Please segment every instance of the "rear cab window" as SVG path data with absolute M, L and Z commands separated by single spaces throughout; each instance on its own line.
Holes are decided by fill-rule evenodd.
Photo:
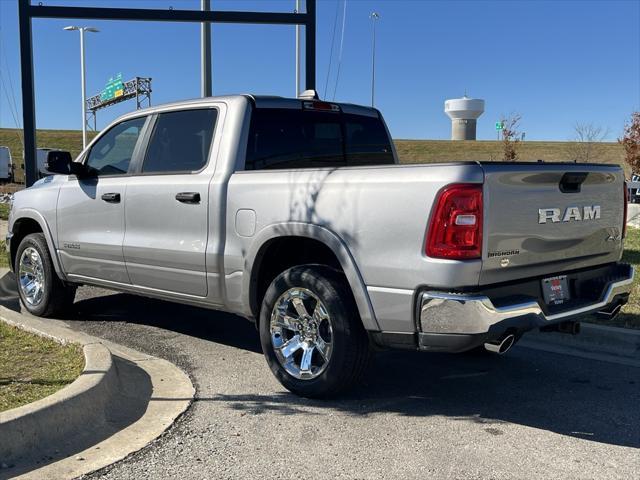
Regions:
M 254 108 L 252 112 L 245 165 L 245 170 L 312 168 L 376 165 L 390 165 L 395 163 L 391 140 L 380 118 L 341 112 L 336 106 L 332 109 Z

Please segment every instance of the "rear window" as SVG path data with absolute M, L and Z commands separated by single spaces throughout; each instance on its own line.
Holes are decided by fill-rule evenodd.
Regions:
M 298 168 L 311 168 L 394 164 L 394 159 L 389 138 L 381 120 L 377 118 L 334 112 L 326 112 L 303 110 L 258 108 L 253 111 L 250 128 L 245 169 L 250 170 Z

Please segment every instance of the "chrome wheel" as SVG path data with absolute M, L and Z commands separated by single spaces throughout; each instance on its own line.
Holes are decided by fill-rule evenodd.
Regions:
M 45 289 L 45 276 L 43 262 L 41 256 L 37 250 L 32 247 L 27 247 L 20 256 L 18 273 L 19 281 L 19 286 L 22 292 L 24 300 L 31 306 L 37 306 L 43 301 Z
M 301 288 L 291 288 L 282 294 L 277 300 L 271 313 L 270 324 L 271 343 L 277 358 L 280 363 L 289 374 L 298 379 L 308 380 L 318 377 L 327 367 L 331 358 L 333 334 L 331 320 L 324 304 L 314 293 L 307 289 Z

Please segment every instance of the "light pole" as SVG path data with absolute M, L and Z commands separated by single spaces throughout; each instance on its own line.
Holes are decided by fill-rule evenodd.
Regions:
M 76 30 L 80 32 L 80 45 L 81 67 L 81 84 L 82 106 L 82 129 L 83 149 L 86 148 L 87 142 L 86 113 L 86 92 L 85 69 L 84 36 L 84 32 L 92 32 L 96 33 L 100 31 L 92 27 L 88 27 L 68 26 L 63 29 L 69 31 L 74 31 Z
M 300 93 L 300 25 L 296 25 L 295 28 L 295 98 L 299 98 L 298 97 Z M 295 0 L 295 14 L 300 13 L 300 0 Z
M 212 69 L 211 46 L 211 25 L 208 21 L 201 24 L 201 97 L 208 97 L 212 96 Z M 210 0 L 201 0 L 201 11 L 211 11 L 211 4 Z
M 375 65 L 376 43 L 376 25 L 377 21 L 381 16 L 376 12 L 372 12 L 370 15 L 373 24 L 372 33 L 372 70 L 371 93 L 371 106 L 374 107 L 375 83 Z

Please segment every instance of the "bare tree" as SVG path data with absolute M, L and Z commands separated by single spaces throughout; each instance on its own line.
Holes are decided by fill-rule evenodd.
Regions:
M 630 166 L 633 173 L 640 173 L 640 111 L 636 112 L 632 113 L 631 121 L 625 124 L 624 133 L 622 137 L 618 141 L 623 147 L 625 151 L 625 161 Z
M 601 160 L 604 153 L 604 149 L 603 142 L 609 133 L 609 130 L 592 123 L 576 123 L 574 126 L 574 137 L 568 148 L 568 152 L 570 160 L 583 163 Z
M 502 138 L 503 148 L 503 161 L 518 161 L 518 147 L 521 141 L 522 136 L 520 130 L 520 122 L 522 118 L 522 115 L 515 113 L 502 117 L 501 122 L 503 127 L 502 132 L 503 140 Z

